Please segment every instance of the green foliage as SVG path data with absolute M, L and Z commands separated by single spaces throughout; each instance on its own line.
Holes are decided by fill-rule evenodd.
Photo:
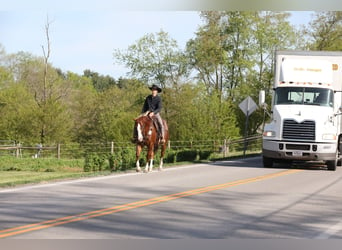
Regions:
M 167 151 L 164 158 L 164 162 L 167 163 L 176 163 L 177 161 L 177 151 L 175 150 L 170 149 L 168 150 Z
M 110 155 L 109 158 L 109 163 L 111 171 L 124 171 L 128 170 L 134 166 L 135 162 L 135 152 L 133 149 L 129 148 L 124 148 L 122 149 L 116 149 L 114 153 L 115 154 Z
M 191 162 L 195 161 L 197 157 L 197 152 L 198 154 L 197 150 L 185 150 L 183 151 L 179 151 L 177 154 L 177 162 L 189 161 Z
M 211 155 L 213 152 L 210 150 L 167 150 L 164 161 L 164 163 L 171 163 L 169 164 L 180 162 L 185 162 L 204 161 L 209 160 Z
M 100 92 L 104 91 L 108 89 L 112 86 L 115 86 L 116 84 L 116 83 L 115 79 L 107 75 L 108 76 L 104 76 L 100 75 L 96 72 L 94 72 L 90 70 L 84 70 L 84 76 L 90 79 L 91 79 L 93 87 L 98 91 Z
M 131 76 L 140 79 L 145 82 L 153 82 L 157 81 L 161 86 L 162 88 L 169 87 L 176 85 L 179 78 L 186 76 L 188 74 L 186 62 L 187 61 L 184 55 L 178 47 L 177 41 L 171 38 L 168 33 L 161 30 L 160 32 L 148 34 L 145 35 L 134 44 L 128 47 L 127 51 L 115 50 L 114 55 L 115 60 L 119 63 L 125 64 L 129 68 L 131 69 Z
M 305 30 L 306 34 L 308 37 L 307 47 L 311 50 L 342 51 L 342 11 L 328 11 L 326 12 L 316 12 L 313 19 Z
M 38 172 L 82 172 L 82 166 L 84 165 L 84 161 L 79 159 L 70 160 L 68 159 L 60 159 L 58 160 L 54 158 L 31 158 L 27 157 L 23 158 L 18 158 L 11 156 L 1 156 L 0 167 L 0 171 L 18 171 L 25 172 L 29 171 Z
M 107 170 L 109 166 L 108 167 L 108 163 L 106 167 L 107 160 L 107 156 L 103 154 L 91 153 L 90 153 L 86 155 L 84 165 L 84 171 L 87 172 L 94 171 L 92 172 L 101 171 Z
M 209 160 L 211 155 L 213 152 L 208 150 L 201 150 L 198 152 L 199 160 Z
M 239 11 L 206 11 L 200 13 L 203 21 L 192 39 L 188 41 L 186 48 L 182 50 L 167 32 L 161 31 L 154 34 L 147 34 L 123 51 L 115 50 L 114 59 L 130 68 L 132 79 L 117 79 L 99 74 L 88 69 L 81 76 L 71 72 L 64 73 L 39 57 L 23 52 L 9 54 L 0 46 L 0 139 L 14 140 L 21 143 L 34 145 L 38 143 L 51 144 L 71 142 L 81 144 L 100 142 L 128 142 L 132 136 L 133 120 L 140 112 L 145 98 L 150 92 L 147 86 L 152 82 L 158 81 L 163 87 L 162 97 L 163 101 L 162 117 L 168 121 L 171 141 L 188 140 L 227 139 L 239 137 L 244 133 L 245 117 L 237 105 L 249 95 L 257 102 L 259 90 L 265 89 L 268 105 L 271 101 L 270 94 L 273 78 L 274 49 L 301 48 L 319 50 L 341 50 L 341 11 L 317 12 L 309 26 L 298 30 L 288 22 L 289 13 L 266 11 L 257 12 Z M 264 118 L 264 113 L 257 109 L 250 117 L 248 134 L 258 133 Z M 125 164 L 115 168 L 126 168 L 135 160 L 127 159 Z M 168 160 L 174 161 L 177 153 L 171 152 Z M 298 42 L 299 38 L 306 41 Z

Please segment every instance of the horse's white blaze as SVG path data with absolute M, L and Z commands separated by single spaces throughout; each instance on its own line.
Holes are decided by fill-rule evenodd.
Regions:
M 137 127 L 138 137 L 138 141 L 142 142 L 143 141 L 143 137 L 140 124 L 138 124 Z

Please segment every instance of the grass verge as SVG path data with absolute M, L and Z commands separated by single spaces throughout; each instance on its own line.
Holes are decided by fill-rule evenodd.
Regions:
M 109 170 L 93 172 L 84 172 L 84 159 L 66 159 L 44 158 L 33 159 L 31 158 L 16 158 L 12 156 L 0 156 L 0 188 L 12 187 L 27 184 L 33 184 L 64 180 L 107 175 L 112 174 Z M 212 156 L 210 161 L 227 160 L 242 157 L 242 152 L 233 154 L 228 157 Z M 175 163 L 169 163 L 163 165 L 166 167 L 176 165 L 190 164 L 195 162 L 177 162 Z M 260 152 L 247 152 L 245 157 L 260 155 Z M 208 161 L 198 161 L 196 163 L 203 163 Z

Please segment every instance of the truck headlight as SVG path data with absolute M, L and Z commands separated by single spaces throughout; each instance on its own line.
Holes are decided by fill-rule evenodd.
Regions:
M 323 140 L 336 140 L 336 135 L 334 134 L 323 134 L 322 137 Z
M 264 137 L 275 137 L 276 135 L 275 131 L 264 131 L 263 134 Z

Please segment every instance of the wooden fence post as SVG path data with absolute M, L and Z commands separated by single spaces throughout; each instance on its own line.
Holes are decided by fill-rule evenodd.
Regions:
M 223 150 L 224 157 L 226 157 L 227 147 L 227 141 L 228 140 L 224 139 L 224 143 Z
M 59 143 L 57 145 L 57 159 L 60 159 L 61 155 L 61 147 Z
M 113 156 L 114 152 L 114 142 L 112 140 L 111 145 L 111 153 Z
M 15 145 L 16 147 L 16 158 L 19 158 L 20 153 L 19 149 L 20 151 L 20 143 Z
M 230 149 L 231 139 L 228 139 L 228 142 L 226 146 L 227 148 L 226 147 L 226 151 L 227 157 L 230 153 Z

